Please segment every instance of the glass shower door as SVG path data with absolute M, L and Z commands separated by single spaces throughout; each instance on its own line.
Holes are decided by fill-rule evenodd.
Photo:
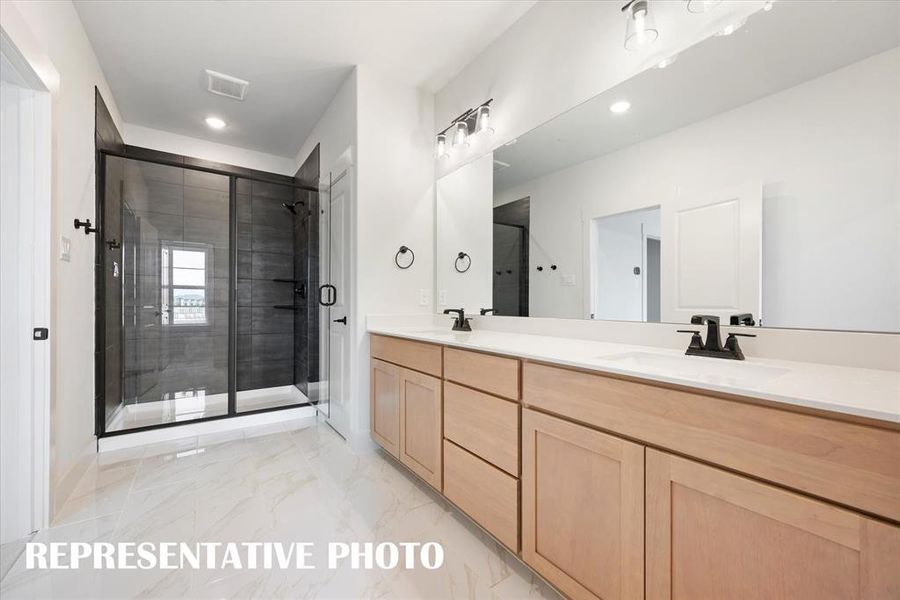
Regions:
M 222 415 L 228 413 L 228 316 L 230 245 L 230 180 L 228 176 L 106 155 L 102 264 L 105 288 L 105 430 L 109 432 Z

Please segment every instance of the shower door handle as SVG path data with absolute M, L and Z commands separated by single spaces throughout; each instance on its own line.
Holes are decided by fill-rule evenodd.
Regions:
M 319 303 L 323 306 L 332 306 L 336 303 L 337 295 L 336 286 L 329 284 L 322 284 L 319 289 Z M 326 301 L 326 290 L 329 290 L 329 293 Z

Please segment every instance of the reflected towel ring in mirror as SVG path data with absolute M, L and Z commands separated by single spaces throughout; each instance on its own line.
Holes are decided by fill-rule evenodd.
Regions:
M 404 245 L 400 247 L 398 251 L 395 255 L 395 263 L 398 268 L 403 269 L 407 269 L 412 266 L 415 260 L 415 255 L 411 248 Z M 400 255 L 405 255 L 408 253 L 410 254 L 410 258 L 408 264 L 404 265 L 401 265 L 400 260 Z
M 459 252 L 455 261 L 454 266 L 456 271 L 460 273 L 464 273 L 470 269 L 471 263 L 471 257 L 467 253 L 463 252 Z M 461 261 L 465 265 L 464 268 L 461 268 Z

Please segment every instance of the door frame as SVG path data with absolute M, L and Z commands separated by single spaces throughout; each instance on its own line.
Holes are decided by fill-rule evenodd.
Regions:
M 37 341 L 23 335 L 17 344 L 19 352 L 32 354 L 31 373 L 22 375 L 20 382 L 31 388 L 32 411 L 23 424 L 30 431 L 31 445 L 31 531 L 38 531 L 49 526 L 50 506 L 50 441 L 51 373 L 53 336 L 55 332 L 51 309 L 52 287 L 52 263 L 51 248 L 53 224 L 52 201 L 55 184 L 52 131 L 53 113 L 52 97 L 59 92 L 59 73 L 14 6 L 6 6 L 0 24 L 0 40 L 4 55 L 34 92 L 34 137 L 31 155 L 33 161 L 31 207 L 33 250 L 29 259 L 23 261 L 32 274 L 31 321 L 25 328 L 48 327 L 51 337 L 45 340 Z

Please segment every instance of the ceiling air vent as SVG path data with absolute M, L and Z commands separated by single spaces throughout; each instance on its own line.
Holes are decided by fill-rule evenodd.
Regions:
M 214 94 L 238 100 L 243 100 L 249 85 L 248 81 L 207 69 L 206 70 L 208 85 L 208 91 Z

